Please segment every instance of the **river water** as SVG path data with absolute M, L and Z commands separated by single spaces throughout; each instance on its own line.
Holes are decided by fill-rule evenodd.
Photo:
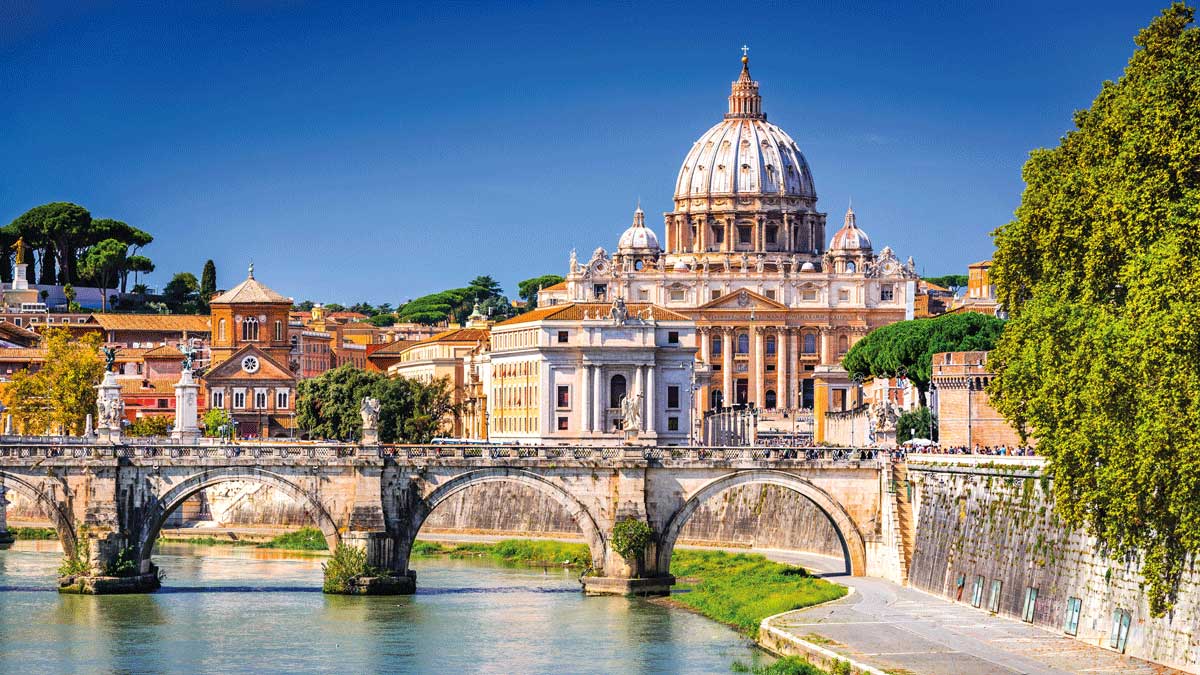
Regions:
M 414 559 L 419 593 L 405 597 L 331 597 L 320 593 L 322 557 L 243 547 L 163 544 L 154 560 L 167 574 L 163 590 L 147 596 L 61 596 L 53 589 L 60 553 L 56 542 L 18 542 L 11 550 L 0 551 L 0 673 L 292 673 L 729 673 L 733 661 L 756 662 L 763 658 L 748 640 L 726 627 L 689 612 L 635 599 L 582 596 L 574 571 L 504 567 L 480 560 Z

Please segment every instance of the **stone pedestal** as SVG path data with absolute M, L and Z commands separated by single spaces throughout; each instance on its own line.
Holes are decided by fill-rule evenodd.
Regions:
M 198 417 L 198 398 L 199 386 L 194 380 L 191 370 L 183 370 L 179 381 L 175 386 L 175 404 L 176 412 L 172 437 L 186 441 L 193 441 L 199 438 Z
M 671 588 L 676 582 L 675 576 L 664 575 L 655 577 L 639 578 L 582 576 L 580 580 L 584 593 L 589 596 L 610 595 L 658 596 L 669 595 Z
M 368 428 L 364 427 L 362 431 L 362 436 L 360 444 L 366 446 L 375 445 L 379 445 L 379 433 L 377 428 Z
M 3 291 L 4 303 L 12 307 L 18 307 L 24 303 L 35 303 L 40 302 L 40 296 L 38 290 L 30 288 L 27 278 L 27 264 L 20 264 L 14 266 L 14 278 L 10 288 Z
M 98 421 L 96 435 L 99 440 L 115 443 L 119 443 L 121 439 L 122 424 L 124 407 L 121 401 L 120 387 L 114 372 L 106 371 L 100 385 L 96 386 L 98 393 L 97 397 Z

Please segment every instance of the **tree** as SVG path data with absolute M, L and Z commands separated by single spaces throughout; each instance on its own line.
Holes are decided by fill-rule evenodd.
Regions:
M 393 314 L 377 314 L 368 318 L 367 322 L 377 327 L 385 327 L 393 325 L 396 321 L 396 316 Z
M 928 282 L 935 285 L 940 286 L 952 291 L 967 285 L 969 280 L 969 276 L 964 274 L 950 274 L 936 277 L 925 277 L 924 281 Z
M 169 434 L 172 426 L 172 417 L 165 415 L 146 415 L 138 418 L 124 430 L 125 434 L 135 437 L 161 437 Z
M 897 443 L 903 443 L 913 438 L 921 438 L 931 440 L 937 440 L 937 421 L 928 407 L 921 406 L 915 409 L 902 412 L 899 417 L 896 425 Z
M 108 289 L 115 286 L 117 276 L 125 263 L 128 246 L 114 239 L 106 239 L 89 248 L 80 268 L 80 273 L 85 277 L 90 279 L 101 289 Z M 107 292 L 103 292 L 103 311 L 108 311 Z
M 140 285 L 138 282 L 138 274 L 152 273 L 155 269 L 155 266 L 151 259 L 145 256 L 139 255 L 131 255 L 127 257 L 123 272 L 126 277 L 129 272 L 134 273 L 134 288 L 136 289 Z M 126 290 L 124 276 L 122 279 L 122 294 Z
M 934 353 L 956 351 L 986 351 L 992 349 L 1004 326 L 1004 321 L 992 316 L 971 312 L 961 312 L 932 318 L 897 322 L 873 330 L 851 347 L 842 360 L 843 367 L 852 375 L 883 377 L 894 377 L 903 373 L 918 389 L 922 406 L 924 405 L 932 373 L 932 357 Z
M 163 288 L 163 298 L 173 313 L 195 313 L 198 309 L 198 298 L 199 283 L 194 275 L 189 272 L 182 272 L 174 275 L 170 282 Z
M 203 267 L 199 289 L 199 297 L 201 303 L 206 309 L 217 290 L 217 275 L 214 261 L 210 259 L 205 262 Z
M 400 322 L 417 323 L 432 325 L 446 321 L 456 309 L 464 303 L 466 296 L 464 289 L 454 289 L 417 298 L 405 304 L 396 312 Z
M 226 434 L 232 427 L 232 419 L 228 411 L 222 408 L 209 408 L 201 418 L 201 423 L 206 437 L 221 437 L 224 431 Z
M 562 282 L 564 277 L 554 274 L 547 274 L 527 279 L 518 283 L 518 297 L 526 301 L 528 310 L 536 308 L 537 304 L 537 293 L 544 288 L 550 287 Z
M 43 247 L 39 283 L 54 283 L 54 263 L 56 258 L 62 283 L 72 283 L 76 281 L 76 262 L 77 249 L 86 244 L 92 221 L 91 214 L 84 207 L 68 202 L 54 202 L 32 208 L 12 222 L 9 227 L 21 236 L 25 236 L 27 245 Z
M 360 408 L 363 398 L 370 396 L 380 399 L 379 435 L 382 442 L 429 442 L 458 411 L 452 400 L 449 384 L 444 379 L 426 383 L 400 378 L 389 378 L 383 373 L 369 372 L 344 364 L 315 378 L 301 381 L 298 387 L 297 406 L 297 423 L 311 438 L 330 439 L 360 439 L 362 429 Z
M 478 276 L 468 283 L 469 299 L 476 301 L 482 301 L 489 298 L 496 297 L 502 294 L 502 289 L 499 283 L 493 278 L 487 275 Z
M 44 365 L 37 372 L 19 371 L 0 391 L 0 397 L 21 433 L 34 434 L 63 431 L 74 434 L 82 433 L 87 415 L 96 409 L 96 389 L 104 370 L 104 362 L 100 355 L 101 338 L 99 334 L 90 333 L 75 341 L 67 330 L 59 328 L 47 331 L 44 337 L 47 351 Z
M 66 284 L 63 289 L 64 298 L 67 300 L 67 311 L 73 313 L 79 312 L 83 309 L 77 301 L 76 303 L 77 293 L 74 287 L 70 284 Z
M 1023 170 L 1026 187 L 1013 221 L 996 230 L 992 277 L 1011 319 L 989 361 L 998 374 L 989 392 L 996 407 L 1010 420 L 1036 437 L 1053 481 L 1056 511 L 1070 526 L 1085 527 L 1117 558 L 1141 560 L 1151 612 L 1160 616 L 1173 606 L 1181 577 L 1200 553 L 1200 340 L 1200 162 L 1200 36 L 1191 8 L 1175 3 L 1136 36 L 1137 48 L 1119 81 L 1104 83 L 1091 108 L 1075 113 L 1074 126 L 1055 148 L 1034 150 Z

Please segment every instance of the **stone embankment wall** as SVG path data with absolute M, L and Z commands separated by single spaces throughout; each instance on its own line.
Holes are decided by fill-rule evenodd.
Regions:
M 706 502 L 693 514 L 680 537 L 680 544 L 788 549 L 838 556 L 843 554 L 838 538 L 827 518 L 806 499 L 784 488 L 753 485 L 731 489 Z M 469 488 L 440 505 L 425 523 L 422 533 L 463 533 L 573 537 L 581 533 L 567 511 L 546 493 L 516 483 L 492 483 Z M 221 526 L 302 526 L 312 524 L 301 504 L 277 490 L 258 483 L 230 481 L 208 489 L 186 503 L 167 524 L 176 528 L 198 520 L 212 521 Z M 41 521 L 46 519 L 35 504 L 10 491 L 9 519 Z
M 1064 525 L 1053 512 L 1052 484 L 1037 467 L 1006 466 L 996 463 L 973 466 L 908 463 L 917 526 L 915 547 L 908 580 L 914 587 L 1020 619 L 1068 634 L 1068 609 L 1078 601 L 1077 640 L 1110 649 L 1115 625 L 1126 611 L 1130 619 L 1123 653 L 1195 673 L 1200 672 L 1200 655 L 1195 640 L 1200 638 L 1200 573 L 1185 574 L 1174 611 L 1163 618 L 1152 618 L 1141 586 L 1143 582 L 1137 560 L 1116 560 L 1099 551 L 1093 538 Z M 1027 608 L 1029 589 L 1036 589 L 1036 600 Z M 993 602 L 992 590 L 998 581 L 998 594 Z M 977 582 L 982 588 L 976 597 Z

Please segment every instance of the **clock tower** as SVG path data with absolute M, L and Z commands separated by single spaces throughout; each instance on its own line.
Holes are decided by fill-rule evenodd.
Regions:
M 246 279 L 233 288 L 212 298 L 210 302 L 212 325 L 211 351 L 213 368 L 246 346 L 253 346 L 265 353 L 280 364 L 288 365 L 291 347 L 288 336 L 288 315 L 292 305 L 292 299 L 283 296 L 256 279 L 252 263 Z

